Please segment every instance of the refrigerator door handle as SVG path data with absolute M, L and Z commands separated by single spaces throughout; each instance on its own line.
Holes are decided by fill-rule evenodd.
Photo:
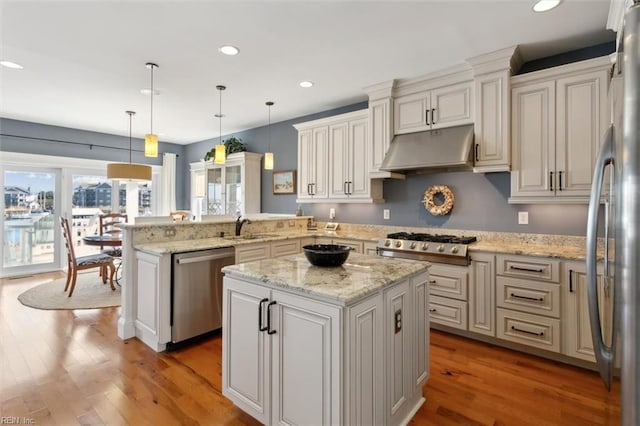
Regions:
M 598 213 L 606 165 L 611 165 L 615 168 L 614 157 L 614 148 L 613 125 L 607 131 L 604 142 L 601 148 L 595 167 L 588 211 L 588 216 L 586 246 L 587 292 L 591 332 L 597 364 L 602 379 L 607 389 L 610 390 L 612 381 L 613 370 L 614 348 L 606 346 L 604 342 L 599 313 L 599 303 L 597 289 L 597 247 Z M 606 229 L 609 224 L 605 224 Z M 609 219 L 607 214 L 606 219 Z

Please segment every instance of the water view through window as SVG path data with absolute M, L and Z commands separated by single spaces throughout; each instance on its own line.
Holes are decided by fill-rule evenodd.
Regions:
M 9 268 L 19 266 L 45 264 L 54 262 L 55 236 L 55 218 L 54 211 L 56 191 L 56 177 L 55 173 L 18 171 L 4 171 L 4 243 L 3 268 Z

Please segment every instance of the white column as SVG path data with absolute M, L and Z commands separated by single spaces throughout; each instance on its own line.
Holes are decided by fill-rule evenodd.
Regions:
M 133 219 L 139 215 L 138 206 L 138 198 L 139 194 L 137 182 L 126 182 L 126 213 L 128 217 L 128 222 L 133 223 L 136 221 Z

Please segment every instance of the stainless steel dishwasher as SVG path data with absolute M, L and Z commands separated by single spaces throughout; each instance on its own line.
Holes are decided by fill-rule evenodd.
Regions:
M 222 287 L 223 275 L 221 271 L 222 267 L 233 264 L 235 260 L 235 251 L 233 247 L 173 254 L 171 298 L 171 342 L 176 343 L 222 327 Z

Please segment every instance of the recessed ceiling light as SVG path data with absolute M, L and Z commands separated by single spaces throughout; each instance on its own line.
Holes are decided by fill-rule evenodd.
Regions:
M 556 7 L 560 4 L 561 0 L 539 0 L 534 4 L 533 9 L 536 12 L 544 12 L 552 9 Z
M 1 60 L 3 61 L 0 61 L 0 65 L 4 66 L 5 67 L 15 69 L 23 69 L 23 66 L 19 64 L 9 61 L 5 60 Z
M 150 96 L 152 92 L 152 90 L 147 88 L 143 88 L 145 89 L 140 89 L 140 93 L 147 96 Z M 153 91 L 153 95 L 156 96 L 160 95 L 160 91 L 158 89 L 154 89 Z
M 313 86 L 314 84 L 313 82 L 309 81 L 303 81 L 299 83 L 300 87 L 307 88 L 309 88 Z
M 239 49 L 237 47 L 230 45 L 224 45 L 220 47 L 219 47 L 218 51 L 223 54 L 233 56 L 233 55 L 237 55 L 239 53 Z

